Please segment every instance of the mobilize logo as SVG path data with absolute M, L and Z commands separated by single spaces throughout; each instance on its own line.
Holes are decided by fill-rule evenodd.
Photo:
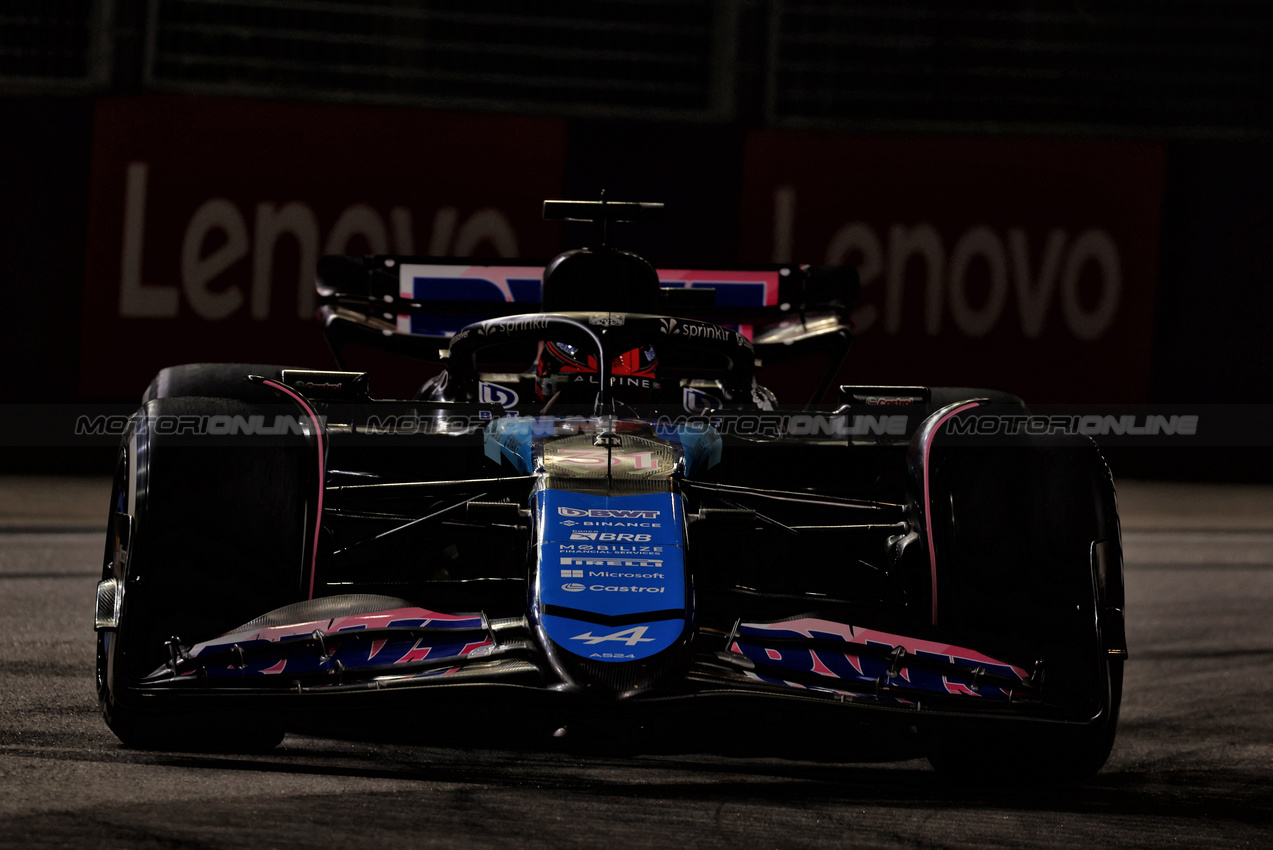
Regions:
M 658 518 L 660 512 L 656 510 L 589 509 L 584 509 L 561 506 L 557 508 L 559 515 L 567 517 L 608 518 L 643 519 L 653 519 Z
M 597 553 L 614 556 L 623 555 L 661 555 L 666 548 L 661 545 L 608 544 L 604 543 L 595 544 L 587 543 L 575 544 L 571 543 L 559 543 L 558 547 L 559 553 Z
M 571 640 L 581 640 L 590 645 L 595 645 L 606 642 L 613 641 L 623 643 L 629 646 L 634 646 L 642 642 L 652 642 L 656 639 L 644 637 L 648 626 L 638 626 L 606 635 L 594 636 L 591 631 L 572 637 Z

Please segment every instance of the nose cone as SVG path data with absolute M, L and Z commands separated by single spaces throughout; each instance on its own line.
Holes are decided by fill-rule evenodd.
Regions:
M 691 593 L 684 565 L 683 516 L 679 495 L 669 491 L 628 495 L 608 495 L 547 488 L 536 497 L 540 535 L 533 609 L 549 652 L 568 678 L 587 688 L 623 695 L 644 689 L 676 667 L 687 644 L 692 616 Z

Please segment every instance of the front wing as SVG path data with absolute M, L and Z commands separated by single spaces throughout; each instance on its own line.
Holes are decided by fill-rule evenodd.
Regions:
M 571 702 L 597 702 L 555 685 L 550 667 L 543 663 L 525 620 L 428 611 L 396 599 L 341 596 L 289 606 L 228 634 L 191 646 L 171 645 L 170 660 L 135 686 L 137 695 L 194 710 L 213 705 L 291 711 L 366 704 L 368 693 L 395 694 L 426 707 L 431 693 L 445 690 L 478 701 L 513 690 L 568 707 Z M 677 676 L 664 677 L 657 686 L 621 700 L 623 711 L 662 707 L 719 695 L 761 701 L 779 696 L 787 710 L 798 713 L 801 705 L 834 705 L 859 712 L 910 717 L 998 717 L 1057 722 L 1096 722 L 1101 718 L 1060 718 L 1043 700 L 1042 668 L 1027 669 L 971 649 L 808 617 L 769 623 L 738 622 L 719 651 L 697 651 Z M 617 629 L 597 640 L 619 644 L 630 639 L 632 630 Z M 332 605 L 361 611 L 333 616 L 305 616 Z

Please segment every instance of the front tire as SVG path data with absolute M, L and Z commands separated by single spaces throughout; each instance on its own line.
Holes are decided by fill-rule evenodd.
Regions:
M 187 645 L 219 635 L 267 611 L 301 599 L 307 561 L 302 557 L 311 540 L 305 517 L 311 518 L 318 484 L 313 449 L 302 435 L 215 437 L 191 432 L 169 433 L 161 422 L 199 422 L 211 417 L 243 418 L 275 414 L 276 409 L 216 398 L 166 398 L 144 404 L 124 437 L 111 502 L 113 530 L 122 515 L 131 527 L 125 552 L 118 534 L 108 535 L 102 578 L 115 578 L 123 598 L 117 627 L 98 632 L 98 689 L 102 714 L 108 726 L 127 746 L 198 751 L 257 751 L 275 746 L 282 739 L 282 726 L 270 719 L 225 713 L 187 712 L 179 694 L 140 694 L 136 685 L 168 660 L 168 642 L 175 637 Z
M 937 724 L 924 731 L 931 763 L 950 778 L 983 782 L 1069 783 L 1092 777 L 1107 761 L 1116 734 L 1123 679 L 1121 542 L 1112 479 L 1099 453 L 1087 439 L 1023 438 L 988 447 L 949 446 L 934 450 L 931 519 L 937 560 L 938 628 L 960 640 L 1025 664 L 1044 660 L 1044 700 L 1066 724 L 1016 722 L 1009 718 L 992 723 Z

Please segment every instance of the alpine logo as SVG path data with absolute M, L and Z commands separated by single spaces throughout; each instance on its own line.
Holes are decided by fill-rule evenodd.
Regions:
M 594 645 L 612 641 L 620 642 L 630 646 L 634 646 L 642 642 L 652 642 L 656 639 L 643 637 L 648 626 L 639 626 L 623 630 L 606 635 L 594 636 L 591 631 L 575 636 L 570 640 L 581 640 L 590 645 Z
M 660 512 L 656 510 L 593 509 L 584 509 L 560 506 L 558 510 L 559 515 L 569 517 L 610 518 L 645 519 L 653 519 L 658 517 Z

